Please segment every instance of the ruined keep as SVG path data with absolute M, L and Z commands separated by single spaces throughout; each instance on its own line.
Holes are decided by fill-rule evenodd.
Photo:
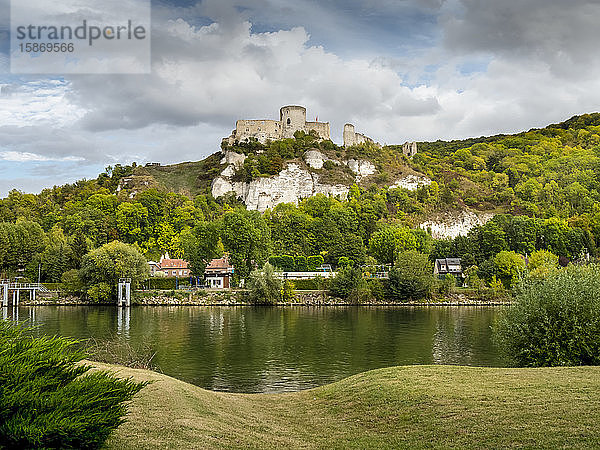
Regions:
M 288 138 L 293 138 L 295 132 L 300 131 L 307 133 L 314 131 L 320 139 L 326 140 L 330 139 L 330 126 L 328 122 L 306 122 L 306 108 L 301 106 L 295 106 L 285 106 L 280 109 L 280 120 L 238 120 L 236 123 L 236 128 L 229 137 L 223 140 L 230 145 L 240 142 L 248 142 L 253 139 L 264 144 L 269 140 L 276 140 Z
M 329 122 L 306 122 L 306 108 L 302 106 L 297 106 L 291 105 L 280 108 L 280 120 L 261 119 L 257 120 L 238 120 L 236 123 L 236 128 L 228 138 L 224 138 L 223 142 L 229 145 L 242 142 L 249 142 L 254 139 L 263 144 L 270 140 L 273 141 L 288 138 L 293 138 L 295 132 L 302 131 L 306 133 L 315 132 L 318 137 L 323 140 L 327 140 L 331 139 Z M 347 147 L 364 143 L 370 143 L 375 144 L 374 140 L 362 134 L 356 132 L 353 124 L 345 124 L 343 134 L 344 146 Z
M 354 145 L 358 145 L 364 143 L 368 143 L 375 144 L 374 140 L 370 138 L 363 134 L 355 132 L 355 127 L 351 124 L 345 124 L 343 133 L 344 147 L 350 147 Z
M 409 158 L 412 158 L 418 151 L 418 147 L 416 142 L 405 142 L 407 143 L 403 144 L 402 149 L 403 154 Z

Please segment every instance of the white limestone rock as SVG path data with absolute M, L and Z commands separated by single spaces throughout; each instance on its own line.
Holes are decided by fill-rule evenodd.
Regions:
M 297 204 L 299 200 L 320 193 L 327 195 L 346 196 L 349 190 L 346 186 L 339 185 L 333 186 L 319 183 L 318 176 L 300 168 L 297 164 L 290 163 L 287 168 L 281 171 L 278 175 L 271 177 L 262 177 L 254 180 L 249 183 L 239 182 L 233 182 L 226 176 L 222 175 L 214 180 L 212 186 L 212 195 L 216 198 L 231 192 L 235 193 L 245 204 L 248 209 L 264 212 L 267 208 L 272 208 L 281 203 L 293 203 Z
M 464 211 L 444 214 L 437 218 L 420 224 L 419 227 L 425 230 L 430 229 L 432 236 L 436 239 L 454 238 L 458 236 L 466 236 L 470 230 L 479 225 L 483 225 L 493 218 L 494 214 L 488 213 L 481 213 L 468 210 Z
M 314 169 L 322 169 L 326 158 L 322 153 L 316 150 L 308 150 L 304 155 L 304 160 L 308 166 Z
M 377 168 L 369 161 L 365 160 L 359 160 L 351 159 L 347 161 L 348 167 L 354 172 L 357 177 L 357 181 L 364 177 L 374 174 Z
M 429 178 L 416 176 L 411 174 L 395 182 L 390 188 L 403 188 L 412 191 L 414 191 L 423 186 L 429 186 L 433 182 Z
M 224 155 L 220 163 L 223 164 L 233 165 L 235 169 L 236 169 L 242 166 L 246 158 L 246 155 L 231 151 L 225 151 Z

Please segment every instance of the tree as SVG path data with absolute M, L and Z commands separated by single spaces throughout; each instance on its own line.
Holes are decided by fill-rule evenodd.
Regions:
M 522 286 L 511 308 L 504 309 L 494 326 L 494 338 L 499 347 L 508 359 L 517 366 L 565 366 L 600 365 L 600 270 L 598 266 L 571 266 L 565 269 L 554 272 L 542 281 L 532 280 Z
M 521 256 L 512 251 L 501 251 L 494 259 L 494 263 L 496 267 L 496 273 L 508 290 L 514 283 L 518 281 L 525 270 L 525 262 Z
M 224 215 L 221 229 L 221 237 L 226 251 L 230 253 L 230 259 L 235 267 L 235 274 L 234 276 L 237 281 L 241 278 L 248 276 L 255 266 L 261 266 L 267 261 L 271 246 L 270 231 L 266 222 L 260 213 L 254 211 L 236 210 Z
M 190 264 L 190 268 L 193 274 L 197 276 L 202 276 L 208 263 L 213 259 L 223 256 L 224 250 L 222 241 L 220 239 L 220 231 L 216 222 L 198 222 L 194 227 L 183 230 L 180 237 L 181 244 L 185 260 Z
M 410 250 L 416 250 L 417 246 L 417 239 L 410 229 L 403 227 L 388 227 L 373 234 L 369 242 L 369 251 L 378 261 L 384 264 L 389 264 L 393 263 L 395 258 L 398 253 Z M 427 245 L 424 240 L 421 245 Z
M 434 287 L 433 267 L 427 256 L 414 250 L 400 253 L 397 258 L 394 266 L 390 272 L 389 287 L 390 297 L 396 300 L 419 300 L 430 296 Z
M 133 286 L 137 285 L 149 276 L 149 268 L 146 260 L 136 246 L 127 244 L 118 241 L 114 241 L 105 245 L 88 253 L 82 260 L 82 266 L 80 270 L 80 277 L 89 292 L 93 288 L 92 293 L 97 294 L 96 299 L 102 299 L 98 296 L 107 294 L 107 285 L 110 289 L 111 296 L 115 298 L 117 285 L 120 278 L 131 278 Z
M 268 263 L 266 263 L 261 270 L 255 270 L 251 272 L 248 282 L 249 297 L 249 301 L 255 304 L 274 304 L 282 299 L 283 288 L 283 284 L 281 280 L 275 276 L 274 268 Z M 288 285 L 288 292 L 290 287 Z
M 329 294 L 334 297 L 345 299 L 356 303 L 360 303 L 371 298 L 371 292 L 368 283 L 364 278 L 360 268 L 347 265 L 340 269 L 335 277 L 330 280 L 329 289 Z
M 527 267 L 530 277 L 537 278 L 545 278 L 550 274 L 558 269 L 558 265 L 559 257 L 546 250 L 537 250 L 530 255 Z

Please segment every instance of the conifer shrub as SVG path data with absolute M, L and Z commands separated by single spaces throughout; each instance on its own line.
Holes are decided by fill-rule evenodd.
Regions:
M 127 403 L 146 383 L 136 383 L 131 380 L 121 380 L 106 372 L 101 371 L 89 373 L 90 365 L 78 364 L 85 356 L 77 342 L 63 337 L 33 337 L 30 330 L 0 320 L 0 448 L 79 448 L 90 449 L 99 448 L 106 440 L 112 431 L 124 422 Z
M 569 266 L 568 268 L 552 273 L 542 280 L 528 279 L 516 288 L 516 297 L 513 305 L 502 312 L 494 325 L 494 338 L 500 349 L 513 364 L 519 366 L 563 366 L 600 365 L 600 266 Z

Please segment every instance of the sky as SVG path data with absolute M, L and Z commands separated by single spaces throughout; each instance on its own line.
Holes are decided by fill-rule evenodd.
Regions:
M 147 74 L 45 75 L 11 75 L 9 59 L 10 0 L 0 0 L 0 195 L 4 196 L 12 189 L 32 192 L 84 178 L 93 178 L 108 165 L 132 163 L 197 161 L 219 150 L 221 138 L 229 136 L 237 119 L 278 118 L 279 107 L 290 104 L 306 105 L 308 118 L 330 122 L 334 142 L 341 143 L 343 124 L 354 123 L 357 130 L 384 144 L 401 144 L 407 141 L 449 139 L 517 132 L 565 120 L 573 115 L 600 111 L 600 28 L 596 23 L 600 13 L 600 0 L 221 0 L 152 0 L 151 69 Z M 39 0 L 41 9 L 51 0 Z

